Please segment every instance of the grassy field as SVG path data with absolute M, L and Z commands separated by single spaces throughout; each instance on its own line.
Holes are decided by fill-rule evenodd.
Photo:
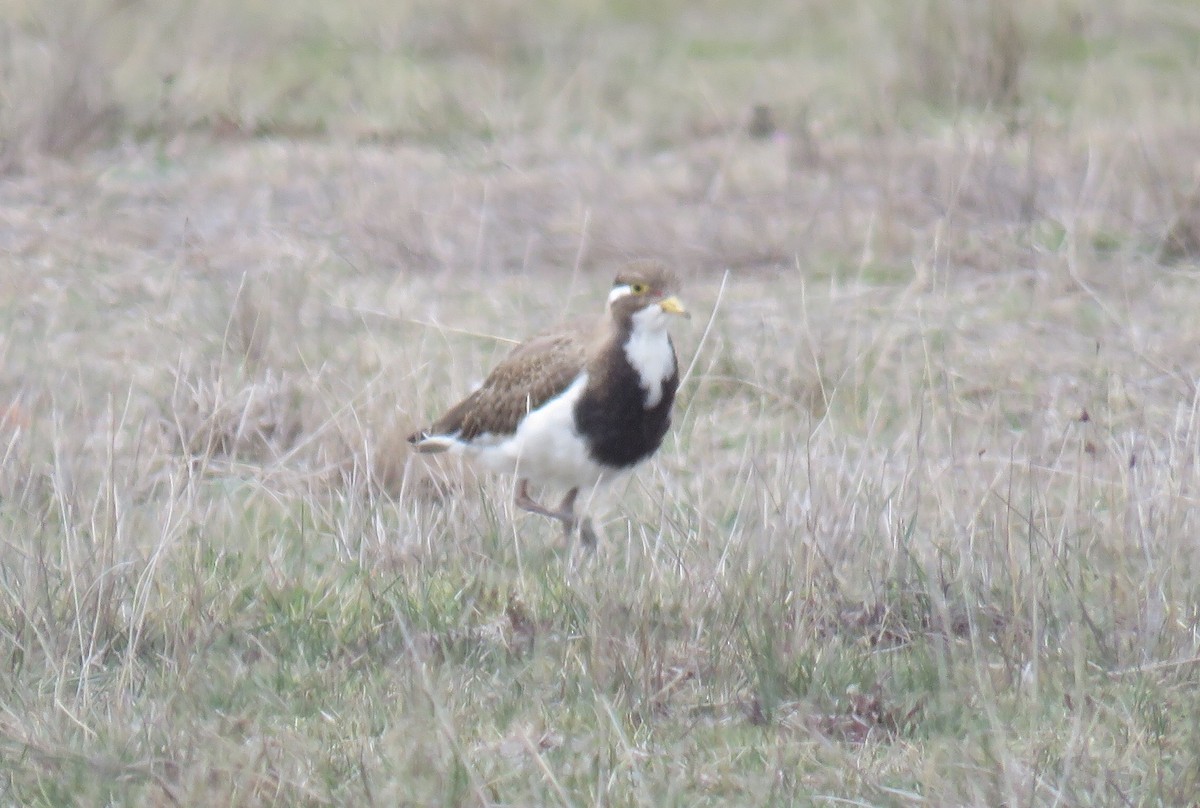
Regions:
M 633 2 L 629 0 L 293 3 L 8 0 L 0 31 L 0 805 L 1195 805 L 1200 770 L 1200 8 L 1185 0 Z M 556 525 L 512 510 L 509 483 L 408 454 L 402 436 L 466 392 L 516 338 L 600 308 L 615 267 L 633 256 L 658 256 L 680 269 L 694 319 L 676 335 L 687 373 L 665 449 L 606 504 L 597 554 L 564 547 Z

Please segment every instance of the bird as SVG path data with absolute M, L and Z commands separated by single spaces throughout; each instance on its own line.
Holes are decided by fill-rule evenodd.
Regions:
M 480 386 L 427 427 L 411 434 L 407 440 L 418 453 L 457 452 L 487 470 L 515 476 L 514 504 L 519 509 L 561 522 L 567 542 L 576 530 L 584 547 L 594 549 L 598 541 L 592 521 L 577 509 L 581 494 L 586 501 L 595 491 L 619 479 L 658 450 L 671 424 L 671 411 L 679 383 L 678 358 L 667 326 L 673 317 L 691 317 L 679 297 L 679 276 L 660 261 L 644 259 L 631 262 L 617 273 L 600 320 L 544 332 L 513 348 L 492 370 Z M 557 507 L 549 508 L 532 499 L 529 485 L 566 491 Z

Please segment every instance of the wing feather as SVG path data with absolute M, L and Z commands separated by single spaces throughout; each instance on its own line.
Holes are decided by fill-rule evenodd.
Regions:
M 587 356 L 587 345 L 578 332 L 542 335 L 518 346 L 495 367 L 479 388 L 453 407 L 426 430 L 410 438 L 414 442 L 432 437 L 453 435 L 460 441 L 470 441 L 483 434 L 505 435 L 513 433 L 526 414 L 564 391 L 585 367 Z

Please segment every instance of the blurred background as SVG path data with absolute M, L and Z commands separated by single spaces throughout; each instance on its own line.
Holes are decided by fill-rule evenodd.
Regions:
M 919 0 L 901 7 L 877 0 L 750 3 L 498 0 L 468 4 L 436 2 L 268 3 L 83 0 L 65 3 L 8 0 L 3 20 L 3 134 L 9 163 L 37 154 L 67 156 L 119 142 L 169 141 L 188 132 L 229 138 L 284 137 L 417 142 L 444 148 L 523 137 L 540 144 L 599 139 L 615 148 L 656 149 L 728 131 L 754 102 L 769 105 L 784 132 L 816 138 L 833 134 L 940 128 L 966 117 L 1001 120 L 1013 131 L 1032 126 L 1088 125 L 1101 120 L 1157 127 L 1186 126 L 1195 107 L 1196 9 L 1189 2 L 1024 2 Z
M 1200 5 L 1190 0 L 562 0 L 357 0 L 0 0 L 0 804 L 797 804 L 960 805 L 1192 804 L 1200 788 L 1200 612 L 1200 410 L 1196 366 L 1200 305 Z M 516 340 L 601 307 L 616 266 L 649 255 L 679 268 L 693 321 L 674 335 L 685 372 L 669 441 L 614 502 L 593 564 L 573 557 L 551 525 L 510 513 L 508 484 L 410 457 L 402 437 L 468 391 Z
M 838 261 L 868 245 L 873 262 L 905 265 L 929 240 L 916 234 L 957 206 L 983 240 L 999 226 L 1005 242 L 1036 229 L 1087 226 L 1108 247 L 1162 248 L 1166 258 L 1195 255 L 1196 235 L 1197 11 L 1190 2 L 1027 2 L 922 0 L 901 6 L 885 2 L 553 2 L 502 0 L 465 4 L 443 2 L 267 3 L 82 0 L 66 3 L 8 1 L 0 33 L 0 166 L 13 173 L 48 158 L 79 162 L 107 148 L 136 148 L 163 167 L 251 141 L 351 146 L 406 147 L 428 155 L 384 198 L 355 200 L 382 219 L 352 205 L 338 228 L 371 265 L 526 267 L 657 251 L 709 268 Z M 456 221 L 477 218 L 483 201 L 455 199 L 488 185 L 490 213 L 509 242 L 454 248 Z M 343 170 L 317 166 L 311 172 L 335 182 Z M 438 177 L 440 159 L 455 160 L 451 178 Z M 995 257 L 958 256 L 957 264 L 978 265 Z M 458 188 L 473 165 L 477 182 Z M 460 240 L 480 235 L 471 221 Z

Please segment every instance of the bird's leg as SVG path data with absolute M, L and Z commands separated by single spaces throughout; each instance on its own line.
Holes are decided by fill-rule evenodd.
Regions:
M 514 504 L 519 508 L 525 511 L 549 517 L 562 521 L 562 515 L 558 512 L 550 510 L 541 505 L 532 499 L 528 492 L 528 480 L 524 479 L 520 479 L 517 486 L 514 499 Z
M 577 523 L 580 531 L 580 539 L 585 548 L 589 550 L 595 550 L 597 543 L 597 536 L 594 530 L 591 518 L 585 517 Z
M 571 533 L 578 523 L 578 520 L 574 512 L 574 507 L 579 489 L 577 487 L 569 490 L 560 504 L 558 509 L 563 519 L 564 537 L 569 542 Z
M 579 520 L 575 513 L 574 508 L 579 489 L 577 487 L 569 490 L 562 501 L 559 506 L 559 512 L 562 518 L 565 541 L 569 544 L 572 532 L 579 524 Z
M 570 521 L 564 520 L 564 536 L 569 542 L 571 533 L 575 529 L 579 529 L 581 542 L 590 549 L 596 546 L 596 536 L 590 520 L 587 516 L 581 517 L 576 514 L 574 508 L 579 491 L 578 487 L 570 489 L 559 506 L 560 513 Z
M 557 510 L 551 510 L 539 504 L 530 497 L 528 491 L 528 480 L 520 479 L 515 493 L 514 504 L 520 509 L 557 520 L 563 524 L 565 537 L 569 540 L 571 532 L 577 528 L 580 530 L 581 540 L 585 546 L 594 547 L 596 543 L 596 536 L 590 520 L 576 515 L 574 508 L 579 492 L 577 487 L 568 491 Z

